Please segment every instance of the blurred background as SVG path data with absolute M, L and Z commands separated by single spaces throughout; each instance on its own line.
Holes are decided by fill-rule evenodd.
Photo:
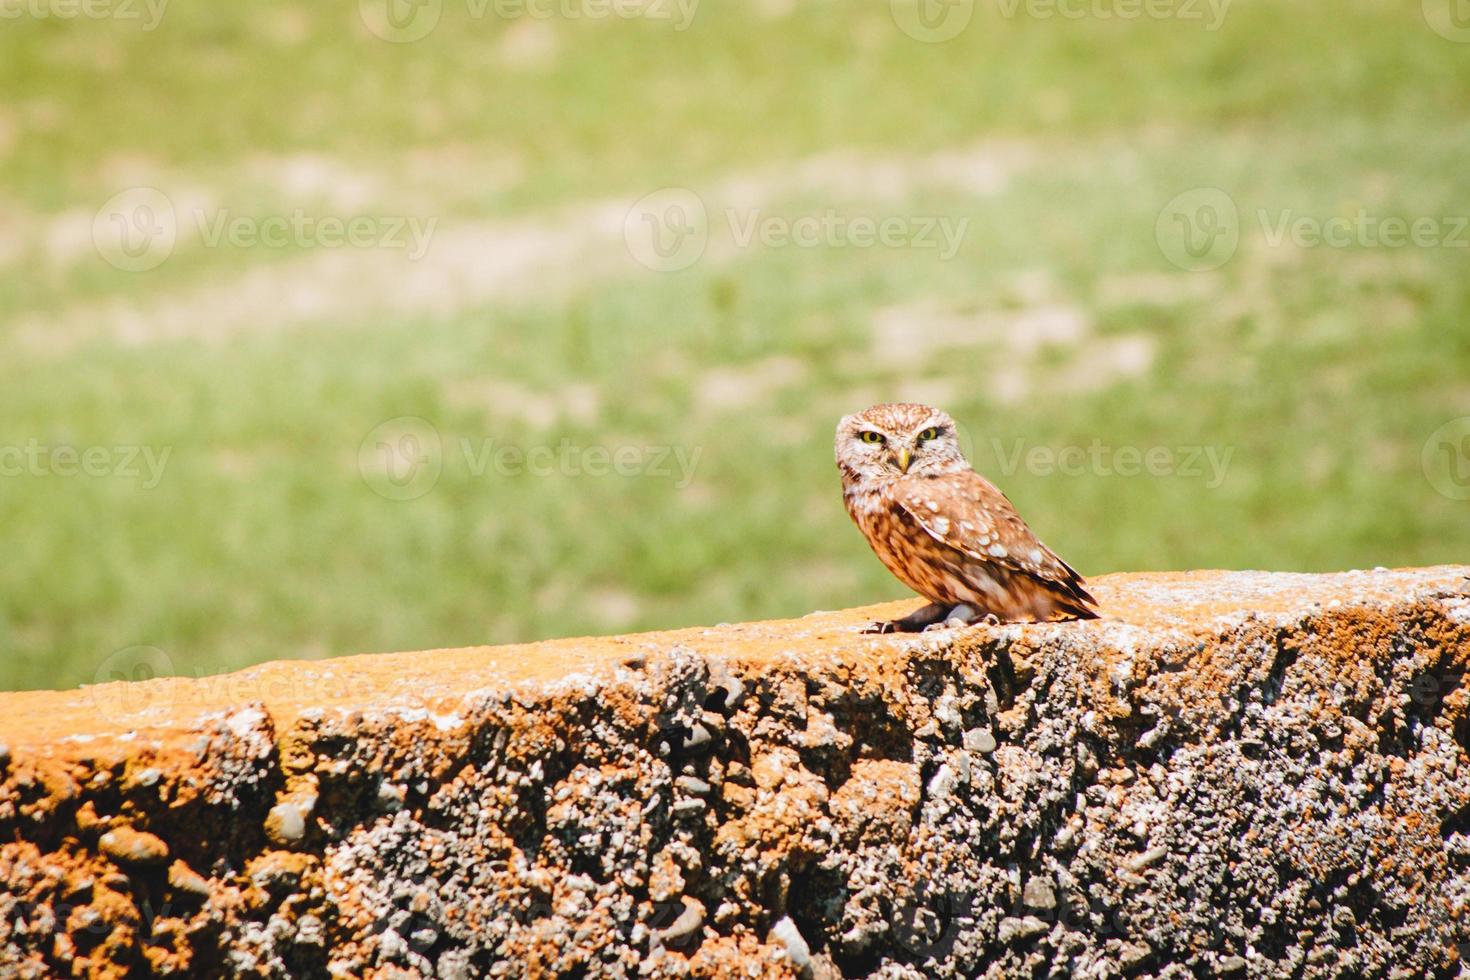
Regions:
M 259 662 L 791 616 L 906 596 L 873 557 L 842 509 L 830 442 L 838 416 L 882 400 L 923 399 L 956 415 L 976 466 L 1004 488 L 1040 535 L 1085 573 L 1210 567 L 1321 570 L 1466 561 L 1470 536 L 1470 7 L 1462 0 L 744 0 L 365 0 L 353 3 L 0 0 L 0 688 L 59 687 L 161 672 L 200 676 Z

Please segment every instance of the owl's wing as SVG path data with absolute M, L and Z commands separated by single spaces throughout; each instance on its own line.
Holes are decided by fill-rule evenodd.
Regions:
M 973 470 L 935 476 L 907 476 L 898 482 L 895 497 L 904 509 L 932 538 L 978 561 L 994 564 L 1029 575 L 1081 606 L 1080 613 L 1094 615 L 1090 608 L 1096 604 L 1078 573 L 1042 543 L 1019 516 L 1010 502 L 999 489 Z

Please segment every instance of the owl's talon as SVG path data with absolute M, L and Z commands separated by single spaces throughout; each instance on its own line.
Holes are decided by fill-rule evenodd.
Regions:
M 863 630 L 864 633 L 886 634 L 898 632 L 907 633 L 915 633 L 923 631 L 932 625 L 943 622 L 948 607 L 932 602 L 915 610 L 906 616 L 892 621 L 882 621 L 873 623 Z

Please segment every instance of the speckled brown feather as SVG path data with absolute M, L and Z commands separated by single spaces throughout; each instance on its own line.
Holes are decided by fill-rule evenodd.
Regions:
M 1081 576 L 1034 535 L 1002 492 L 978 473 L 972 470 L 938 476 L 906 477 L 898 482 L 895 495 L 899 504 L 934 540 L 972 561 L 1010 572 L 1011 587 L 1027 590 L 1034 584 L 1059 612 L 1082 618 L 1095 618 L 1095 600 L 1086 590 Z M 946 556 L 954 565 L 966 563 Z

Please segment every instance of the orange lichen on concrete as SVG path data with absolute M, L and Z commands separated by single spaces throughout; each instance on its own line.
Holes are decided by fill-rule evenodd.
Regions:
M 682 650 L 754 664 L 804 653 L 819 653 L 824 662 L 859 657 L 883 660 L 903 653 L 905 637 L 863 636 L 857 626 L 902 615 L 920 602 L 903 601 L 838 612 L 815 613 L 802 618 L 611 637 L 585 637 L 497 647 L 468 647 L 406 653 L 349 656 L 325 661 L 277 661 L 226 675 L 199 678 L 175 677 L 88 686 L 79 692 L 17 692 L 0 695 L 0 741 L 13 747 L 54 743 L 69 737 L 109 737 L 136 731 L 187 727 L 202 716 L 258 704 L 285 728 L 306 708 L 351 710 L 390 705 L 453 709 L 468 691 L 510 689 L 579 677 L 605 678 L 640 651 Z M 1397 572 L 1385 571 L 1333 575 L 1182 572 L 1113 574 L 1089 580 L 1102 608 L 1102 620 L 1076 623 L 974 628 L 975 636 L 1012 635 L 1043 641 L 1059 630 L 1096 634 L 1100 639 L 1160 632 L 1209 633 L 1220 621 L 1251 614 L 1261 619 L 1325 609 L 1347 595 L 1355 606 L 1394 601 Z M 1411 571 L 1417 582 L 1453 590 L 1463 586 L 1464 572 L 1458 565 Z M 1239 575 L 1227 593 L 1217 587 L 1221 574 Z
M 1465 936 L 1458 911 L 1470 900 L 1470 716 L 1470 580 L 1464 567 L 1314 575 L 1212 572 L 1111 575 L 1091 581 L 1104 616 L 1088 622 L 973 627 L 904 636 L 864 634 L 864 624 L 908 612 L 913 602 L 716 628 L 261 665 L 235 674 L 0 695 L 0 975 L 477 976 L 481 975 L 710 976 L 965 975 L 1184 971 L 1329 976 L 1449 969 Z

